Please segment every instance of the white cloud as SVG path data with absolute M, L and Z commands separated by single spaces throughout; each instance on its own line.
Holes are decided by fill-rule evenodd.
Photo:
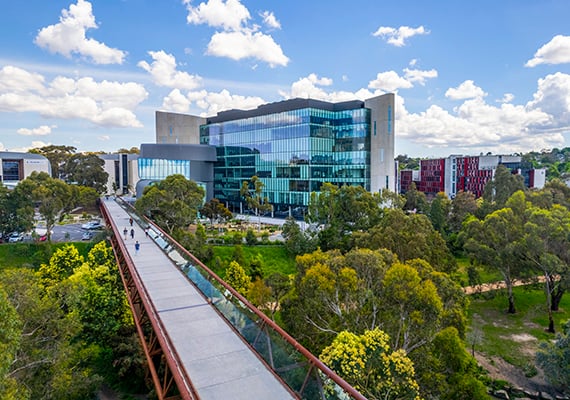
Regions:
M 280 23 L 275 16 L 273 12 L 267 11 L 265 11 L 260 14 L 263 19 L 264 23 L 270 28 L 275 29 L 281 29 L 281 25 Z
M 232 109 L 240 109 L 244 110 L 256 108 L 258 106 L 267 102 L 263 99 L 255 96 L 250 96 L 232 95 L 229 91 L 224 89 L 218 93 L 214 92 L 208 92 L 205 90 L 188 92 L 185 96 L 178 89 L 174 89 L 163 101 L 163 110 L 172 111 L 182 113 L 188 113 L 192 104 L 203 110 L 202 116 L 210 116 L 222 111 Z
M 8 65 L 0 69 L 0 93 L 9 91 L 18 92 L 24 92 L 30 90 L 42 90 L 44 83 L 44 77 L 36 73 L 32 73 L 17 67 Z
M 533 58 L 524 65 L 527 67 L 534 67 L 540 64 L 557 64 L 570 63 L 570 36 L 557 35 L 550 41 L 537 50 Z
M 426 79 L 430 79 L 437 78 L 438 74 L 437 70 L 433 69 L 429 70 L 418 70 L 416 69 L 414 70 L 406 68 L 404 70 L 406 80 L 407 79 L 410 83 L 417 82 L 422 86 L 426 84 L 425 83 Z
M 402 26 L 398 28 L 388 27 L 379 27 L 372 35 L 376 37 L 380 37 L 386 40 L 387 43 L 395 46 L 400 47 L 404 46 L 406 39 L 410 38 L 416 35 L 426 35 L 431 33 L 422 26 L 416 28 L 412 28 L 407 26 Z
M 356 92 L 339 91 L 337 92 L 328 92 L 320 86 L 331 86 L 333 82 L 331 78 L 320 78 L 314 73 L 302 78 L 291 84 L 291 88 L 289 92 L 284 91 L 280 91 L 279 94 L 286 99 L 295 98 L 308 98 L 325 101 L 334 102 L 339 102 L 353 100 L 363 100 L 372 97 L 383 93 L 377 91 L 373 93 L 366 89 L 361 89 Z
M 226 57 L 235 60 L 239 60 L 247 58 L 254 58 L 266 62 L 272 67 L 279 65 L 284 66 L 288 64 L 289 58 L 285 56 L 280 46 L 275 42 L 271 36 L 260 32 L 240 31 L 232 32 L 218 32 L 213 35 L 207 49 L 207 54 L 222 57 Z
M 83 119 L 98 125 L 112 127 L 141 127 L 142 125 L 137 119 L 133 111 L 149 95 L 141 84 L 130 82 L 95 81 L 93 78 L 87 77 L 77 79 L 59 76 L 48 83 L 44 83 L 45 79 L 41 75 L 27 72 L 18 68 L 10 68 L 4 67 L 0 73 L 8 82 L 28 77 L 22 81 L 22 87 L 27 90 L 12 90 L 9 85 L 0 86 L 0 111 L 17 112 L 35 112 L 45 117 L 68 119 Z
M 103 141 L 108 141 L 112 138 L 108 135 L 100 135 L 99 137 L 98 135 L 98 140 Z
M 47 143 L 40 141 L 32 141 L 30 146 L 26 147 L 12 148 L 8 149 L 13 152 L 27 152 L 31 149 L 38 148 L 40 148 L 51 145 L 51 143 Z
M 450 88 L 446 91 L 445 96 L 453 100 L 461 100 L 473 98 L 484 97 L 488 95 L 480 87 L 476 86 L 472 80 L 467 80 L 463 82 L 456 88 Z
M 93 39 L 86 37 L 86 30 L 97 28 L 90 1 L 78 0 L 76 4 L 70 5 L 69 10 L 62 10 L 62 14 L 59 23 L 42 28 L 39 32 L 35 39 L 35 43 L 40 47 L 44 48 L 53 53 L 59 53 L 69 58 L 73 54 L 78 54 L 83 57 L 91 59 L 95 64 L 122 64 L 127 53 L 117 49 L 111 48 L 104 44 Z
M 510 93 L 505 93 L 502 99 L 497 100 L 497 102 L 502 103 L 511 103 L 514 99 L 515 98 L 514 94 Z
M 395 91 L 401 88 L 405 89 L 413 87 L 413 85 L 410 81 L 405 78 L 401 77 L 394 71 L 388 71 L 386 72 L 378 73 L 376 79 L 369 82 L 368 87 L 373 89 L 377 89 L 389 92 Z
M 223 0 L 210 0 L 203 2 L 198 6 L 194 8 L 191 4 L 191 0 L 184 0 L 188 11 L 187 22 L 190 24 L 206 24 L 212 27 L 221 28 L 227 30 L 238 31 L 242 29 L 251 17 L 248 9 L 237 0 L 228 0 L 224 2 Z
M 21 135 L 28 136 L 42 136 L 51 134 L 52 130 L 53 129 L 58 127 L 55 125 L 50 126 L 46 125 L 42 125 L 38 127 L 30 129 L 26 128 L 21 128 L 17 130 L 17 133 Z
M 205 24 L 223 30 L 214 33 L 209 42 L 206 54 L 221 57 L 225 57 L 235 60 L 251 58 L 266 62 L 271 67 L 288 65 L 289 59 L 271 36 L 259 31 L 260 27 L 256 25 L 249 25 L 251 16 L 247 8 L 238 0 L 210 0 L 200 3 L 197 7 L 193 7 L 190 0 L 184 0 L 188 10 L 187 23 L 192 24 Z M 273 29 L 279 28 L 280 24 L 272 12 L 266 11 L 260 14 L 266 25 Z
M 148 53 L 154 60 L 150 65 L 145 61 L 140 61 L 137 65 L 151 74 L 154 83 L 160 86 L 175 88 L 193 90 L 201 85 L 201 77 L 189 74 L 186 72 L 176 70 L 176 60 L 174 56 L 161 51 L 149 51 Z
M 527 106 L 531 109 L 540 110 L 553 116 L 550 129 L 564 127 L 568 132 L 570 132 L 570 75 L 558 72 L 538 80 L 538 89 L 533 96 L 533 101 L 529 102 Z

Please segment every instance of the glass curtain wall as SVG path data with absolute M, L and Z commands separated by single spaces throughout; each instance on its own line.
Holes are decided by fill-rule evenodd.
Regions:
M 368 109 L 362 108 L 351 110 L 333 111 L 311 108 L 305 108 L 290 111 L 204 125 L 200 127 L 200 143 L 217 146 L 217 162 L 214 168 L 214 197 L 227 204 L 234 211 L 238 211 L 241 200 L 239 192 L 243 181 L 248 180 L 256 174 L 264 184 L 264 195 L 268 197 L 276 212 L 304 209 L 308 204 L 311 192 L 318 192 L 325 181 L 338 185 L 360 185 L 369 190 L 370 186 L 370 113 Z

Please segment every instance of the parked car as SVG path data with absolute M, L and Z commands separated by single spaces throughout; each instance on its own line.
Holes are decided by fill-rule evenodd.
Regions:
M 18 242 L 23 241 L 24 236 L 23 233 L 16 232 L 12 232 L 9 236 L 8 242 L 10 243 L 14 243 Z
M 81 239 L 84 240 L 91 240 L 93 237 L 94 236 L 92 232 L 84 232 Z
M 87 223 L 86 223 L 81 226 L 82 229 L 91 230 L 103 229 L 103 225 L 100 222 L 96 221 L 92 221 Z

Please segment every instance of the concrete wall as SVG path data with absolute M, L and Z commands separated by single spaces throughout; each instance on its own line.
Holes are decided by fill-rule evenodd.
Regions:
M 396 193 L 396 176 L 394 159 L 395 131 L 395 95 L 391 93 L 365 100 L 365 107 L 371 109 L 371 139 L 370 158 L 371 192 L 378 192 L 386 188 Z
M 199 144 L 199 126 L 206 123 L 206 119 L 201 117 L 190 115 L 156 111 L 155 117 L 156 131 L 156 144 Z

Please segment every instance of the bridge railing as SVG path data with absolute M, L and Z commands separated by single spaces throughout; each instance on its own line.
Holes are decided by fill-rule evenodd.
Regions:
M 268 317 L 254 306 L 244 297 L 235 290 L 155 224 L 140 214 L 128 203 L 118 199 L 120 204 L 139 225 L 148 230 L 149 235 L 229 323 L 234 329 L 277 376 L 302 399 L 313 399 L 366 400 L 366 398 L 329 368 Z

